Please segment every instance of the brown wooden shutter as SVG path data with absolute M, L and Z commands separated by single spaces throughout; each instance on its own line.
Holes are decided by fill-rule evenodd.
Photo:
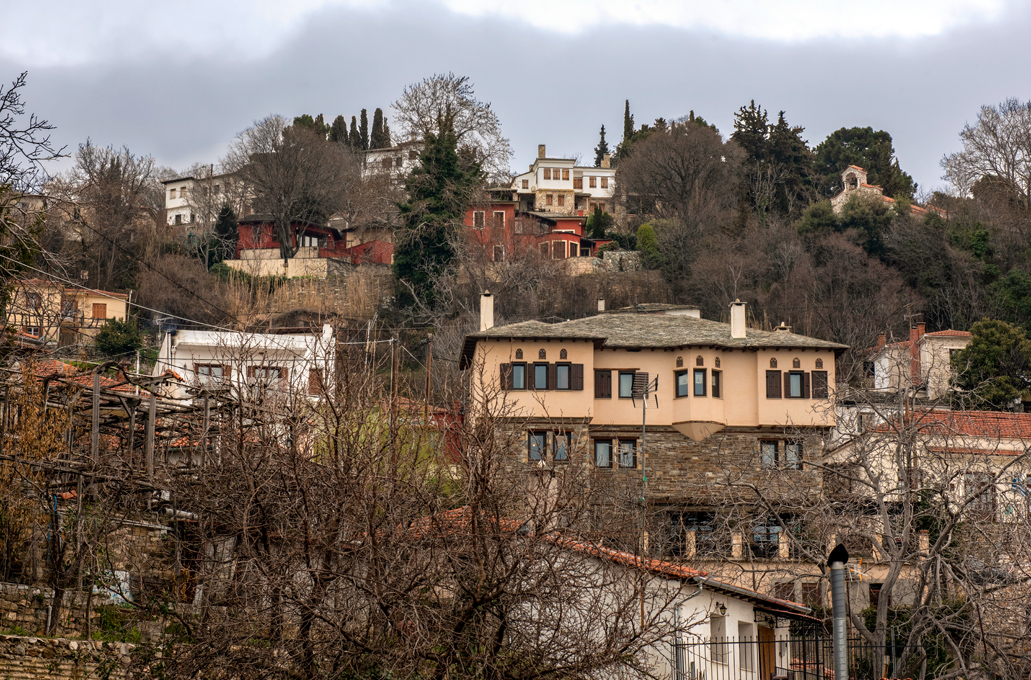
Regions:
M 802 397 L 806 399 L 810 399 L 811 385 L 810 372 L 806 372 L 802 374 Z
M 781 371 L 769 370 L 766 373 L 766 397 L 769 399 L 777 399 L 781 398 Z
M 513 378 L 511 364 L 509 363 L 502 363 L 500 366 L 500 385 L 503 390 L 509 390 L 513 389 Z
M 250 365 L 248 366 L 247 367 L 247 377 L 251 378 L 255 377 L 255 366 L 251 365 Z
M 226 381 L 230 380 L 232 375 L 232 365 L 223 365 L 223 376 Z
M 828 384 L 828 371 L 812 371 L 812 397 L 816 399 L 821 399 L 829 397 Z
M 572 364 L 570 374 L 570 386 L 572 390 L 581 391 L 584 389 L 584 368 L 583 364 Z
M 783 371 L 783 398 L 791 398 L 790 383 L 790 371 Z
M 557 364 L 550 363 L 546 365 L 548 366 L 548 372 L 547 389 L 552 390 L 557 389 Z
M 609 370 L 595 370 L 595 399 L 609 399 L 612 395 L 612 372 Z

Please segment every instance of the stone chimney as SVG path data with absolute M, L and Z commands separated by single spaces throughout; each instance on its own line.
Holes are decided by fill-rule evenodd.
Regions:
M 911 380 L 914 385 L 919 385 L 921 382 L 921 366 L 919 346 L 919 342 L 925 333 L 925 324 L 922 322 L 912 325 L 910 331 L 910 340 L 909 345 L 911 368 Z
M 611 168 L 611 154 L 607 153 L 603 155 L 600 165 L 601 168 Z
M 488 330 L 494 326 L 494 309 L 493 298 L 488 289 L 481 295 L 480 308 L 480 332 Z
M 746 337 L 747 326 L 746 325 L 746 304 L 738 299 L 730 304 L 730 317 L 731 337 L 737 339 L 742 339 Z
M 604 312 L 605 310 L 605 300 L 603 299 L 599 299 L 597 303 L 597 311 L 600 312 Z
M 877 348 L 879 349 L 885 346 L 887 338 L 885 333 L 880 333 L 877 338 Z
M 538 159 L 542 159 L 546 158 L 546 144 L 538 144 L 538 151 L 537 155 Z
M 774 332 L 785 332 L 789 333 L 792 331 L 792 327 L 787 325 L 785 322 L 781 322 L 778 326 L 774 328 Z

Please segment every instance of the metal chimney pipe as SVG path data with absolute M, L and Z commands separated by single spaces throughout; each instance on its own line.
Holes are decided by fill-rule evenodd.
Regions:
M 494 326 L 494 311 L 493 298 L 488 289 L 482 294 L 480 304 L 480 332 L 488 330 Z
M 846 602 L 844 569 L 849 557 L 847 549 L 839 543 L 832 551 L 829 557 L 831 591 L 832 599 L 833 633 L 834 674 L 835 680 L 848 680 L 846 626 Z

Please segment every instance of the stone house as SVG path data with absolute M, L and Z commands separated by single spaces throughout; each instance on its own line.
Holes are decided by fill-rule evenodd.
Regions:
M 896 202 L 894 198 L 883 195 L 883 188 L 878 185 L 868 184 L 868 174 L 866 170 L 856 165 L 850 165 L 842 172 L 843 190 L 830 199 L 834 214 L 841 214 L 846 203 L 853 198 L 857 197 L 863 199 L 892 204 Z M 914 203 L 910 205 L 910 210 L 913 215 L 924 216 L 931 212 L 944 215 L 944 211 L 932 206 L 920 206 Z
M 603 313 L 587 318 L 551 324 L 531 321 L 493 328 L 492 299 L 487 296 L 482 306 L 481 330 L 466 337 L 459 366 L 469 374 L 471 417 L 481 408 L 503 413 L 500 426 L 516 430 L 507 466 L 514 471 L 560 466 L 580 459 L 593 467 L 595 484 L 617 487 L 634 497 L 643 496 L 652 514 L 652 551 L 689 560 L 717 570 L 732 561 L 734 577 L 769 591 L 778 571 L 766 562 L 794 560 L 793 540 L 782 532 L 783 519 L 757 509 L 753 488 L 761 489 L 770 504 L 798 507 L 820 492 L 820 474 L 806 462 L 821 457 L 824 441 L 835 424 L 835 360 L 846 346 L 792 333 L 788 327 L 768 332 L 747 327 L 744 302 L 730 305 L 730 324 L 701 319 L 695 309 L 670 307 Z
M 540 144 L 537 157 L 527 172 L 518 175 L 512 180 L 511 188 L 514 198 L 519 204 L 519 209 L 523 211 L 585 217 L 591 214 L 596 206 L 600 206 L 603 210 L 612 212 L 615 183 L 615 172 L 607 155 L 599 167 L 577 165 L 575 159 L 547 158 L 545 144 Z

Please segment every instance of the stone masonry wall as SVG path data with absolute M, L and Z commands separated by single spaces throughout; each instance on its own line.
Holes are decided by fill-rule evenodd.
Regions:
M 113 643 L 0 635 L 0 680 L 41 680 L 45 679 L 64 680 L 118 680 L 129 677 L 127 671 L 134 646 L 123 643 Z

